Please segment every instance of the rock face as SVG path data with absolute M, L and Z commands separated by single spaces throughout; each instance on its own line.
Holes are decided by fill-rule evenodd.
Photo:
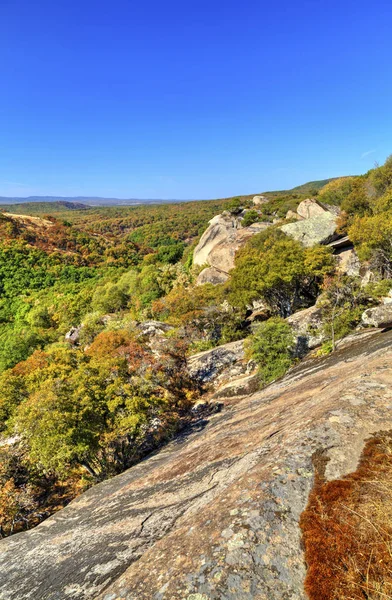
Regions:
M 227 212 L 216 216 L 210 221 L 209 226 L 203 234 L 199 242 L 194 251 L 193 262 L 196 265 L 202 265 L 207 264 L 213 266 L 209 259 L 212 250 L 221 242 L 235 242 L 237 231 L 240 226 L 239 220 L 234 216 Z
M 303 220 L 303 217 L 301 216 L 296 212 L 292 210 L 289 210 L 286 215 L 286 219 L 290 219 Z
M 260 195 L 258 196 L 254 196 L 252 201 L 255 206 L 258 206 L 267 203 L 269 201 L 267 197 Z
M 247 368 L 244 358 L 244 340 L 239 340 L 197 354 L 192 356 L 188 359 L 188 365 L 191 376 L 203 383 L 209 383 L 213 381 L 220 381 L 223 379 L 228 380 L 239 375 L 246 372 Z
M 363 325 L 381 328 L 385 328 L 392 327 L 392 304 L 387 303 L 376 307 L 365 310 L 361 318 Z
M 298 205 L 297 210 L 297 214 L 304 219 L 308 219 L 329 213 L 338 216 L 340 212 L 339 208 L 335 206 L 325 204 L 320 202 L 315 199 L 305 199 Z
M 322 329 L 323 328 L 322 311 L 319 306 L 312 306 L 312 307 L 299 311 L 286 319 L 291 326 L 296 339 L 295 354 L 299 357 L 304 356 L 308 351 L 317 347 L 323 343 L 326 339 L 326 336 Z
M 241 219 L 226 212 L 213 218 L 210 222 L 209 226 L 202 236 L 194 251 L 193 262 L 196 265 L 208 265 L 221 273 L 228 273 L 234 266 L 235 255 L 239 248 L 244 245 L 249 238 L 270 226 L 270 223 L 255 223 L 248 227 L 241 227 Z M 210 275 L 207 273 L 206 278 Z
M 230 276 L 226 273 L 220 271 L 213 267 L 208 267 L 203 269 L 198 276 L 196 281 L 196 285 L 203 285 L 207 283 L 210 283 L 214 285 L 225 283 Z
M 76 327 L 71 327 L 71 328 L 65 335 L 65 340 L 69 342 L 72 345 L 78 345 L 81 331 L 82 331 L 83 325 L 80 325 Z
M 374 432 L 392 428 L 392 331 L 371 336 L 322 360 L 309 360 L 293 370 L 283 379 L 262 391 L 238 400 L 234 398 L 230 406 L 123 474 L 95 486 L 33 530 L 0 541 L 0 599 L 7 600 L 305 600 L 303 585 L 305 567 L 298 522 L 313 483 L 312 455 L 322 453 L 327 460 L 326 478 L 335 479 L 355 470 L 366 438 Z
M 344 249 L 336 253 L 337 259 L 337 269 L 342 273 L 349 276 L 353 276 L 357 277 L 360 276 L 361 265 L 357 254 L 353 247 L 348 249 Z
M 336 216 L 332 213 L 327 211 L 307 219 L 293 223 L 284 224 L 279 228 L 288 236 L 302 243 L 304 246 L 309 247 L 319 244 L 326 244 L 338 238 L 336 222 Z
M 150 337 L 159 336 L 163 335 L 169 331 L 173 329 L 173 326 L 163 322 L 152 320 L 144 321 L 136 324 L 136 328 L 140 331 L 141 335 L 144 335 Z

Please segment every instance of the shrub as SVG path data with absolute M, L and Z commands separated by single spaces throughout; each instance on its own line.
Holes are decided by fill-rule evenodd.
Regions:
M 354 184 L 355 178 L 353 177 L 342 177 L 331 181 L 323 187 L 320 191 L 318 196 L 318 200 L 327 204 L 337 205 L 341 205 L 344 200 L 348 197 L 352 190 L 353 182 Z
M 315 483 L 307 506 L 300 519 L 305 551 L 305 558 L 308 569 L 305 581 L 305 590 L 310 600 L 378 600 L 391 598 L 392 586 L 392 557 L 391 548 L 392 526 L 392 459 L 392 445 L 390 433 L 383 432 L 368 440 L 356 471 L 337 480 L 327 481 L 324 473 L 325 463 L 322 457 L 315 455 Z
M 250 210 L 246 212 L 244 217 L 242 221 L 242 226 L 247 227 L 260 220 L 260 218 L 259 213 L 255 210 Z
M 254 333 L 247 341 L 247 355 L 257 362 L 262 383 L 267 384 L 283 375 L 294 362 L 293 354 L 294 338 L 291 328 L 285 320 L 278 317 L 274 317 L 265 322 L 261 323 L 255 328 Z
M 232 214 L 239 214 L 242 210 L 242 203 L 239 197 L 235 198 L 234 198 L 229 201 L 225 208 L 227 210 Z
M 251 238 L 244 248 L 239 251 L 236 258 L 235 266 L 228 284 L 229 288 L 229 300 L 234 306 L 245 307 L 254 301 L 263 298 L 270 306 L 273 311 L 283 317 L 287 317 L 295 310 L 303 306 L 309 305 L 317 295 L 318 289 L 325 273 L 331 271 L 334 267 L 334 261 L 331 250 L 325 247 L 310 248 L 306 249 L 298 242 L 291 239 L 278 229 L 272 228 Z
M 392 276 L 392 210 L 387 212 L 376 214 L 371 216 L 357 217 L 354 220 L 348 231 L 349 236 L 356 248 L 360 260 L 371 260 L 373 269 L 377 270 L 382 278 L 387 278 Z

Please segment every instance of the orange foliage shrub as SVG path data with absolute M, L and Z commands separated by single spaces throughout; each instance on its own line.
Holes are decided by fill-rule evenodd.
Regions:
M 302 530 L 305 550 L 305 557 L 308 568 L 305 584 L 305 588 L 310 600 L 379 600 L 392 598 L 392 434 L 382 433 L 368 441 L 361 458 L 357 471 L 339 480 L 325 481 L 323 464 L 315 464 L 317 473 L 314 489 L 310 495 L 308 505 L 301 517 L 300 525 Z

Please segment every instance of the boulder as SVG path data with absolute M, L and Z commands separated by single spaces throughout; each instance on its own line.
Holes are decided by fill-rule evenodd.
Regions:
M 226 243 L 230 242 L 235 243 L 237 230 L 240 226 L 239 220 L 233 215 L 227 212 L 221 214 L 214 217 L 209 223 L 208 227 L 201 237 L 199 242 L 194 251 L 193 258 L 193 264 L 198 265 L 202 265 L 209 264 L 211 267 L 210 256 L 211 252 L 215 247 L 218 244 L 223 241 Z
M 338 207 L 322 203 L 315 199 L 305 199 L 298 205 L 297 210 L 297 214 L 304 219 L 308 219 L 310 218 L 317 217 L 326 213 L 334 214 L 336 216 L 340 215 L 340 210 Z
M 344 249 L 336 253 L 337 261 L 337 270 L 345 275 L 356 277 L 360 276 L 360 271 L 361 265 L 358 257 L 356 252 L 353 247 L 352 248 Z
M 191 376 L 203 383 L 208 383 L 219 380 L 228 380 L 233 378 L 246 372 L 247 368 L 244 358 L 244 340 L 238 340 L 197 354 L 188 358 L 188 366 Z
M 150 337 L 161 336 L 174 328 L 170 325 L 159 321 L 151 320 L 147 321 L 136 323 L 136 327 L 142 335 Z
M 226 282 L 229 277 L 227 273 L 220 271 L 214 267 L 208 267 L 202 270 L 198 276 L 196 281 L 196 285 L 203 285 L 209 283 L 215 285 L 221 284 Z
M 392 304 L 392 289 L 391 289 L 388 294 L 387 296 L 381 298 L 382 303 L 385 304 Z
M 209 399 L 212 400 L 242 396 L 254 393 L 255 392 L 260 389 L 260 377 L 256 372 L 249 375 L 242 376 L 220 386 Z
M 312 306 L 312 307 L 299 311 L 287 318 L 286 320 L 292 328 L 295 338 L 295 355 L 298 357 L 302 357 L 310 350 L 315 348 L 322 344 L 327 338 L 323 330 L 322 309 L 318 306 Z
M 289 210 L 286 215 L 286 219 L 290 219 L 303 220 L 304 217 L 300 216 L 297 212 L 290 210 Z
M 65 335 L 65 340 L 71 344 L 71 345 L 75 346 L 79 344 L 80 336 L 81 330 L 82 332 L 83 325 L 80 325 L 76 327 L 71 327 L 71 328 Z
M 387 304 L 383 304 L 376 307 L 365 310 L 362 315 L 361 320 L 364 325 L 369 326 L 380 328 L 387 328 L 392 327 L 392 304 L 388 303 Z
M 316 216 L 293 223 L 285 224 L 279 227 L 286 235 L 302 243 L 304 246 L 309 247 L 319 244 L 327 244 L 340 236 L 337 232 L 336 217 L 333 213 L 327 211 Z
M 241 219 L 226 212 L 211 219 L 209 226 L 202 236 L 194 251 L 193 262 L 196 265 L 208 265 L 223 273 L 228 273 L 234 268 L 236 251 L 244 245 L 249 238 L 270 226 L 270 223 L 261 222 L 255 223 L 248 227 L 241 227 Z
M 267 197 L 260 195 L 256 196 L 254 196 L 252 201 L 255 206 L 257 206 L 268 203 L 269 201 Z
M 248 311 L 252 311 L 247 320 L 251 322 L 256 321 L 263 321 L 267 319 L 271 316 L 271 310 L 267 303 L 263 300 L 256 300 L 252 302 L 252 304 L 247 306 Z

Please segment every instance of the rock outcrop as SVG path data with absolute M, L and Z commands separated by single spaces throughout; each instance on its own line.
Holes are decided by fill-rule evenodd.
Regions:
M 198 276 L 196 281 L 196 285 L 203 285 L 209 283 L 215 285 L 221 284 L 226 282 L 229 277 L 227 273 L 220 271 L 214 267 L 209 267 L 202 270 Z
M 361 318 L 362 323 L 367 326 L 382 328 L 387 328 L 392 327 L 392 304 L 386 303 L 375 307 L 365 310 Z
M 307 219 L 320 216 L 327 213 L 334 214 L 336 218 L 340 213 L 340 209 L 336 206 L 324 204 L 315 199 L 305 199 L 298 205 L 297 210 L 297 214 L 304 219 Z
M 203 383 L 227 381 L 236 377 L 246 372 L 248 367 L 245 361 L 244 348 L 244 339 L 239 341 L 231 342 L 194 355 L 188 358 L 188 363 L 189 371 L 192 377 Z
M 264 390 L 241 399 L 234 398 L 230 406 L 176 439 L 163 449 L 124 473 L 94 487 L 34 529 L 0 541 L 0 600 L 6 600 L 305 600 L 303 585 L 305 570 L 299 520 L 313 484 L 313 455 L 325 458 L 327 480 L 335 479 L 355 470 L 366 438 L 375 432 L 392 428 L 392 332 L 374 334 L 369 332 L 368 337 L 324 359 L 305 361 L 284 378 Z
M 193 262 L 196 265 L 207 265 L 214 268 L 218 272 L 227 274 L 234 266 L 235 255 L 239 248 L 244 245 L 249 238 L 270 226 L 270 223 L 255 223 L 248 227 L 241 227 L 241 217 L 231 215 L 228 211 L 211 219 L 209 226 L 202 236 L 194 251 Z M 202 281 L 204 277 L 209 277 L 209 273 L 202 272 L 199 277 Z
M 304 246 L 309 247 L 319 244 L 327 244 L 340 236 L 337 232 L 336 217 L 332 212 L 324 212 L 316 216 L 293 223 L 284 224 L 279 228 L 288 236 L 302 243 Z
M 337 263 L 337 270 L 342 273 L 346 275 L 356 277 L 360 276 L 361 266 L 358 256 L 354 248 L 349 248 L 336 251 Z
M 292 328 L 295 338 L 295 355 L 298 357 L 303 357 L 308 351 L 317 347 L 323 343 L 327 339 L 323 329 L 322 309 L 318 306 L 313 306 L 295 313 L 286 319 Z
M 269 202 L 268 198 L 264 196 L 260 195 L 256 196 L 254 196 L 252 201 L 255 206 L 259 206 L 261 205 Z

